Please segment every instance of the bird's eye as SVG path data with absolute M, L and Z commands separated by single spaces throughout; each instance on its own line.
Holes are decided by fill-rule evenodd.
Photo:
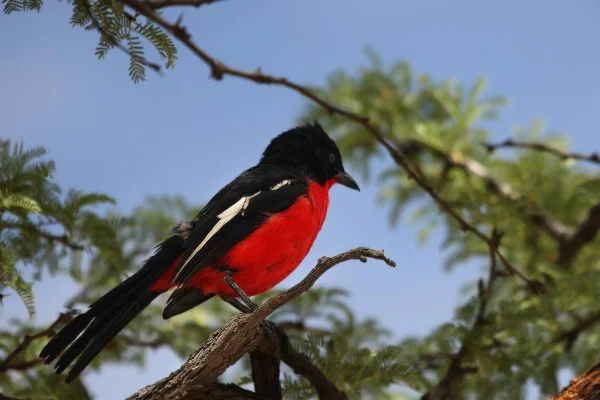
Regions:
M 334 163 L 336 156 L 335 158 L 335 154 L 331 153 L 329 155 L 329 159 L 330 163 Z

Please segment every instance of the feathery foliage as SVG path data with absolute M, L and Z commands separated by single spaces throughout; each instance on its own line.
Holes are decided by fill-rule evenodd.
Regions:
M 485 81 L 480 79 L 467 86 L 451 80 L 436 82 L 424 74 L 415 75 L 405 61 L 385 68 L 374 52 L 368 51 L 369 63 L 355 74 L 339 71 L 331 74 L 325 86 L 314 89 L 333 103 L 368 117 L 417 169 L 418 174 L 472 224 L 487 233 L 494 227 L 504 232 L 502 248 L 508 258 L 529 276 L 540 279 L 547 284 L 548 293 L 543 296 L 534 296 L 523 283 L 502 273 L 487 307 L 483 328 L 474 333 L 468 329 L 478 307 L 477 282 L 466 282 L 464 293 L 469 299 L 458 308 L 452 325 L 443 324 L 426 336 L 402 339 L 399 346 L 414 355 L 415 368 L 429 387 L 435 385 L 449 374 L 450 362 L 456 358 L 461 344 L 466 343 L 467 352 L 461 355 L 459 366 L 465 371 L 455 376 L 455 382 L 460 382 L 460 398 L 495 399 L 522 398 L 526 382 L 533 381 L 545 397 L 558 391 L 558 372 L 566 368 L 578 374 L 593 364 L 598 352 L 597 324 L 600 320 L 597 299 L 600 265 L 599 238 L 590 237 L 571 261 L 564 261 L 568 246 L 577 246 L 552 231 L 548 218 L 560 225 L 567 239 L 592 217 L 600 199 L 597 170 L 587 169 L 549 153 L 528 149 L 518 151 L 514 157 L 504 158 L 489 151 L 486 121 L 495 118 L 506 101 L 500 97 L 484 97 Z M 485 274 L 489 266 L 488 247 L 473 235 L 464 234 L 448 215 L 440 212 L 428 196 L 393 163 L 373 171 L 372 161 L 384 154 L 374 139 L 358 125 L 333 115 L 310 103 L 301 117 L 302 122 L 317 119 L 335 134 L 345 158 L 369 178 L 376 174 L 382 203 L 388 205 L 391 224 L 396 226 L 405 213 L 409 222 L 419 224 L 419 237 L 425 241 L 435 229 L 446 233 L 443 247 L 450 250 L 445 267 L 451 269 L 466 264 L 481 263 Z M 515 129 L 514 139 L 542 143 L 564 150 L 567 144 L 565 136 L 545 134 L 542 122 L 537 121 L 529 127 Z
M 117 0 L 73 0 L 67 2 L 74 7 L 70 21 L 71 25 L 83 28 L 87 31 L 96 31 L 99 35 L 99 41 L 94 54 L 100 59 L 104 59 L 113 48 L 118 47 L 128 54 L 130 62 L 129 67 L 129 77 L 136 83 L 146 80 L 146 67 L 160 72 L 160 65 L 151 62 L 146 58 L 142 37 L 154 48 L 166 68 L 173 68 L 177 59 L 177 49 L 170 36 L 162 29 L 154 23 L 138 15 L 133 15 L 126 11 L 123 3 Z M 4 14 L 34 10 L 39 11 L 43 4 L 43 0 L 2 0 Z

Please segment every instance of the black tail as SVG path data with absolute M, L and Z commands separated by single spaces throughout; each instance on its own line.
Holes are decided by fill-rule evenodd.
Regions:
M 48 364 L 60 356 L 55 366 L 57 375 L 61 373 L 79 356 L 66 378 L 67 383 L 75 379 L 81 372 L 116 335 L 160 294 L 160 292 L 149 292 L 150 287 L 165 273 L 181 254 L 183 241 L 181 237 L 174 235 L 161 244 L 154 255 L 150 257 L 141 269 L 90 305 L 88 311 L 77 316 L 50 340 L 40 353 L 40 357 Z

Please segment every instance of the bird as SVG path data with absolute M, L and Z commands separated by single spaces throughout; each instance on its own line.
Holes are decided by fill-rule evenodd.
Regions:
M 71 367 L 64 381 L 72 382 L 119 332 L 161 294 L 173 290 L 167 300 L 162 316 L 166 320 L 187 311 L 216 296 L 243 312 L 251 312 L 257 307 L 248 297 L 267 292 L 281 282 L 295 270 L 307 255 L 324 223 L 329 205 L 329 191 L 336 184 L 360 191 L 356 181 L 345 169 L 339 148 L 318 122 L 296 126 L 274 137 L 265 148 L 256 165 L 244 171 L 216 193 L 193 219 L 177 224 L 137 271 L 89 305 L 86 311 L 76 316 L 49 340 L 39 355 L 46 365 L 56 361 L 54 368 L 57 375 Z

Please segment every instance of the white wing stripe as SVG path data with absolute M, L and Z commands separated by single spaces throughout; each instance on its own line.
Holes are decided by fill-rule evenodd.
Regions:
M 245 211 L 248 207 L 252 198 L 258 195 L 260 191 L 252 195 L 242 197 L 234 204 L 218 215 L 219 221 L 216 223 L 203 240 L 188 258 L 180 269 L 178 273 L 172 280 L 176 280 L 179 275 L 186 265 L 223 226 L 233 219 L 236 215 L 240 214 L 243 216 Z M 294 180 L 286 179 L 270 187 L 271 190 L 277 190 L 284 186 L 291 184 Z
M 292 180 L 286 179 L 288 180 L 283 180 L 283 181 L 276 184 L 270 187 L 271 190 L 277 190 L 286 185 L 288 185 L 292 183 Z
M 248 206 L 251 199 L 260 193 L 260 191 L 250 196 L 246 196 L 241 198 L 235 203 L 217 216 L 219 220 L 213 227 L 194 251 L 186 260 L 179 272 L 172 280 L 176 280 L 179 274 L 187 264 L 203 247 L 220 229 L 237 215 L 240 213 L 243 215 L 245 210 Z

